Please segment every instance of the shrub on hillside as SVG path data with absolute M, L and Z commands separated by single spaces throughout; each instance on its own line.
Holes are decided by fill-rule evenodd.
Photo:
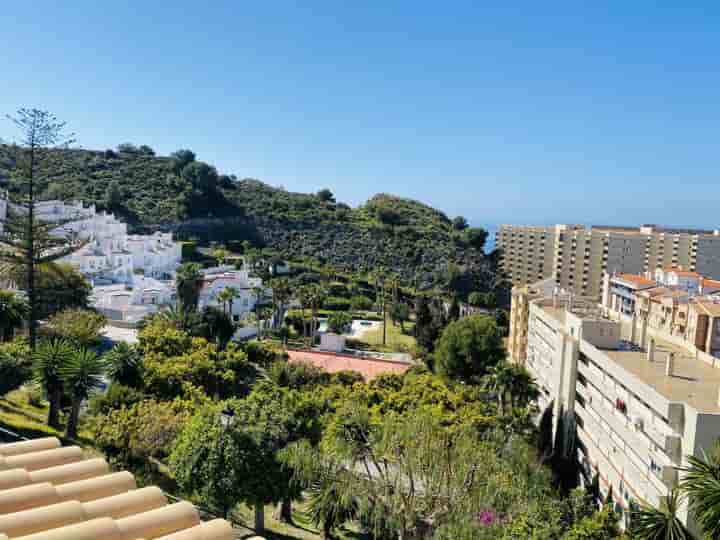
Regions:
M 323 308 L 332 311 L 348 311 L 350 308 L 350 300 L 344 298 L 329 296 L 331 297 L 326 298 L 323 304 Z

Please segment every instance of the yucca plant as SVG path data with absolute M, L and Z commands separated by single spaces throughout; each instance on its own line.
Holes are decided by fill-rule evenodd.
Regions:
M 716 443 L 713 452 L 709 455 L 703 451 L 703 457 L 687 456 L 689 466 L 680 470 L 686 473 L 680 484 L 681 491 L 688 496 L 690 509 L 700 527 L 707 538 L 716 539 L 720 538 L 720 443 Z
M 61 367 L 60 372 L 65 390 L 72 399 L 71 411 L 66 428 L 66 436 L 70 438 L 76 438 L 80 409 L 83 401 L 87 399 L 94 390 L 103 386 L 103 377 L 107 371 L 106 361 L 95 352 L 87 349 L 75 349 L 69 360 Z
M 140 388 L 143 383 L 142 375 L 143 373 L 143 367 L 142 358 L 139 350 L 135 347 L 124 342 L 120 342 L 110 351 L 105 355 L 108 371 L 107 376 L 115 383 L 134 388 Z
M 631 522 L 630 527 L 633 538 L 640 540 L 689 540 L 693 538 L 677 516 L 681 496 L 677 490 L 672 490 L 667 497 L 663 499 L 660 508 L 645 506 L 638 508 L 631 513 Z
M 33 355 L 33 374 L 35 382 L 41 386 L 49 401 L 49 408 L 47 422 L 52 427 L 59 428 L 59 416 L 63 392 L 63 380 L 61 374 L 61 370 L 73 356 L 73 349 L 69 342 L 61 339 L 42 342 Z

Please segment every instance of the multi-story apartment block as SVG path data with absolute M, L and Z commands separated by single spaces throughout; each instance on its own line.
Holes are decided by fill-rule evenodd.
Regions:
M 609 316 L 605 307 L 588 300 L 557 292 L 543 297 L 538 290 L 534 297 L 525 296 L 528 303 L 527 347 L 524 364 L 536 379 L 541 391 L 540 405 L 545 408 L 552 404 L 556 419 L 561 415 L 575 420 L 577 454 L 584 482 L 589 482 L 597 474 L 603 494 L 607 494 L 611 487 L 617 510 L 625 516 L 633 503 L 658 506 L 680 479 L 679 467 L 687 465 L 687 455 L 701 456 L 703 450 L 710 450 L 720 434 L 720 372 L 707 357 L 699 357 L 690 349 L 648 333 L 644 341 L 626 320 Z M 679 516 L 692 530 L 694 525 L 684 506 Z
M 524 226 L 502 225 L 497 232 L 496 245 L 501 251 L 501 267 L 513 285 L 526 285 L 552 276 L 558 286 L 584 296 L 599 298 L 602 292 L 602 275 L 617 273 L 640 274 L 663 267 L 682 267 L 720 280 L 720 231 L 665 229 L 650 225 L 634 228 L 603 226 L 590 226 L 561 224 L 552 226 Z

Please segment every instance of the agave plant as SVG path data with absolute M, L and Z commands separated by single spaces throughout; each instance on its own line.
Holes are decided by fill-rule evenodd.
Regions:
M 645 506 L 631 512 L 631 525 L 632 537 L 641 540 L 692 540 L 691 535 L 677 516 L 678 509 L 680 502 L 680 493 L 676 490 L 672 490 L 662 502 L 660 508 Z

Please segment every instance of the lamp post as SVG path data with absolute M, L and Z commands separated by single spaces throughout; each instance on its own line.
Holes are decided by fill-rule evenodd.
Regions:
M 220 423 L 223 429 L 222 430 L 220 445 L 221 463 L 222 472 L 224 478 L 227 467 L 225 452 L 226 437 L 228 436 L 228 432 L 235 420 L 235 411 L 230 406 L 226 406 L 220 413 Z M 227 520 L 230 509 L 224 498 L 223 501 L 223 517 Z

